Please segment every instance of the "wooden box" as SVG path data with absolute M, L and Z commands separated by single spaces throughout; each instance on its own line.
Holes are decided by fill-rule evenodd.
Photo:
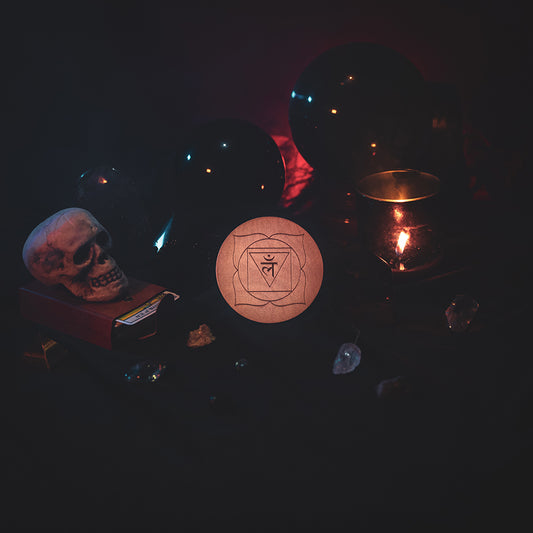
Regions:
M 157 328 L 156 320 L 159 303 L 168 299 L 176 300 L 179 296 L 158 285 L 129 278 L 129 292 L 123 299 L 110 302 L 88 302 L 74 296 L 62 286 L 46 286 L 35 280 L 19 288 L 19 304 L 22 318 L 55 331 L 89 342 L 107 349 L 115 348 L 122 341 L 145 337 L 156 332 Z

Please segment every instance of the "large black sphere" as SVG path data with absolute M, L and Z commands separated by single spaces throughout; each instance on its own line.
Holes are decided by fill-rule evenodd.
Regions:
M 250 122 L 236 119 L 218 119 L 199 126 L 185 138 L 176 151 L 174 200 L 177 210 L 225 213 L 231 210 L 247 211 L 252 215 L 260 210 L 277 207 L 282 194 L 285 182 L 285 169 L 282 156 L 274 140 L 264 131 Z
M 301 154 L 311 166 L 321 174 L 327 173 L 329 178 L 354 178 L 376 171 L 410 167 L 416 168 L 425 148 L 426 140 L 431 130 L 431 114 L 423 77 L 412 63 L 402 55 L 384 46 L 372 43 L 353 43 L 335 47 L 316 57 L 305 69 L 297 80 L 290 97 L 289 108 L 289 122 L 294 142 Z
M 285 182 L 285 168 L 282 156 L 274 140 L 260 128 L 247 121 L 235 119 L 218 119 L 198 126 L 181 141 L 175 153 L 173 171 L 160 176 L 154 183 L 157 192 L 153 219 L 158 211 L 167 218 L 158 221 L 154 242 L 158 251 L 154 263 L 154 278 L 157 282 L 175 289 L 183 295 L 196 294 L 209 287 L 215 286 L 215 263 L 218 250 L 226 237 L 237 225 L 249 219 L 265 215 L 277 215 L 281 209 L 279 205 Z

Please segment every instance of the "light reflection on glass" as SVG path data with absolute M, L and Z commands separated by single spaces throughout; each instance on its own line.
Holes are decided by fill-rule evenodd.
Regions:
M 173 221 L 174 217 L 174 215 L 173 214 L 167 223 L 161 234 L 156 240 L 154 244 L 157 250 L 158 253 L 160 250 L 164 245 L 168 239 L 168 238 Z

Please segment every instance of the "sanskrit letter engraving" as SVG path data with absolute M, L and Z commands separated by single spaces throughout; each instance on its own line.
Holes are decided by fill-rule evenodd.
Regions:
M 271 256 L 268 254 L 262 258 L 265 260 L 262 263 L 261 261 L 261 265 L 266 265 L 261 268 L 261 271 L 266 275 L 264 276 L 271 275 L 272 281 L 275 278 L 274 267 L 278 265 L 278 261 L 275 261 L 275 256 Z

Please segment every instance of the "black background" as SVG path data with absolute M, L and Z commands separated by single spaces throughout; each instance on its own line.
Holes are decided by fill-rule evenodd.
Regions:
M 510 182 L 493 185 L 493 199 L 504 185 L 512 209 L 527 210 L 529 155 L 530 44 L 525 11 L 518 2 L 375 2 L 272 3 L 206 6 L 156 2 L 22 3 L 4 8 L 4 98 L 2 188 L 6 302 L 4 323 L 10 328 L 16 323 L 15 289 L 28 278 L 20 254 L 24 240 L 33 227 L 51 213 L 69 205 L 78 175 L 89 167 L 110 163 L 142 180 L 171 153 L 178 138 L 196 124 L 219 116 L 248 119 L 272 135 L 290 136 L 287 114 L 289 94 L 302 69 L 316 56 L 334 45 L 356 41 L 380 42 L 406 55 L 429 81 L 451 82 L 460 92 L 465 123 L 484 133 L 503 163 L 519 165 Z M 73 529 L 104 524 L 106 512 L 113 525 L 136 524 L 153 529 L 201 526 L 207 519 L 244 521 L 252 532 L 264 524 L 318 527 L 325 531 L 348 524 L 382 524 L 390 502 L 387 526 L 403 526 L 407 515 L 417 523 L 456 531 L 482 516 L 489 523 L 494 512 L 503 525 L 514 518 L 527 494 L 513 489 L 513 498 L 503 496 L 506 487 L 516 488 L 515 474 L 527 466 L 514 459 L 507 471 L 496 458 L 499 447 L 483 450 L 482 444 L 509 430 L 496 426 L 470 442 L 472 457 L 481 457 L 472 477 L 447 484 L 429 483 L 421 466 L 415 473 L 394 466 L 402 463 L 402 454 L 416 455 L 401 419 L 390 413 L 390 433 L 399 438 L 396 454 L 383 457 L 379 473 L 365 472 L 362 478 L 375 484 L 367 489 L 383 497 L 367 502 L 352 457 L 344 476 L 331 466 L 325 453 L 315 455 L 316 469 L 321 473 L 319 486 L 303 460 L 285 480 L 283 461 L 270 465 L 271 476 L 262 482 L 263 470 L 247 463 L 248 456 L 230 456 L 211 450 L 211 461 L 194 468 L 173 451 L 164 431 L 174 434 L 168 418 L 155 423 L 140 394 L 133 402 L 142 421 L 136 419 L 127 400 L 117 392 L 110 408 L 108 390 L 82 373 L 76 380 L 51 377 L 26 383 L 9 404 L 6 436 L 8 472 L 6 487 L 11 496 L 3 516 L 15 525 L 57 526 L 67 520 Z M 246 434 L 237 423 L 216 422 L 216 428 L 202 415 L 192 423 L 205 440 L 187 444 L 201 456 L 211 438 L 231 448 L 232 434 L 255 443 L 253 426 Z M 316 400 L 323 383 L 309 370 L 310 380 L 296 400 L 287 392 L 293 414 L 303 420 L 314 415 L 326 428 L 329 412 Z M 321 436 L 323 428 L 285 420 L 287 457 L 298 457 L 298 445 L 312 438 L 310 426 Z M 263 429 L 272 423 L 269 399 L 262 398 L 257 424 Z M 264 439 L 265 457 L 271 445 L 278 459 L 285 454 L 281 441 L 272 436 Z M 361 463 L 390 449 L 374 450 L 361 436 Z M 494 345 L 504 353 L 517 349 L 504 330 Z M 396 471 L 395 494 L 375 489 L 388 483 L 382 473 Z M 216 368 L 191 362 L 188 372 L 208 372 L 216 384 Z M 334 424 L 327 450 L 334 455 L 336 439 L 345 435 Z M 229 473 L 232 468 L 247 473 L 234 484 Z M 437 450 L 445 438 L 436 434 L 429 438 L 427 450 L 438 441 Z M 467 418 L 461 422 L 475 435 L 476 422 Z M 268 370 L 255 376 L 259 383 L 273 376 Z M 335 392 L 338 402 L 346 401 L 342 387 Z M 359 422 L 371 425 L 371 409 Z M 416 435 L 418 417 L 408 419 Z M 17 356 L 10 348 L 4 356 L 12 360 Z M 435 507 L 428 491 L 443 504 Z M 402 494 L 403 478 L 406 487 L 418 486 Z M 64 448 L 79 438 L 72 451 Z M 4 380 L 10 383 L 10 363 Z M 489 385 L 480 387 L 490 398 Z M 490 361 L 499 361 L 494 348 Z M 137 477 L 136 460 L 142 465 Z

